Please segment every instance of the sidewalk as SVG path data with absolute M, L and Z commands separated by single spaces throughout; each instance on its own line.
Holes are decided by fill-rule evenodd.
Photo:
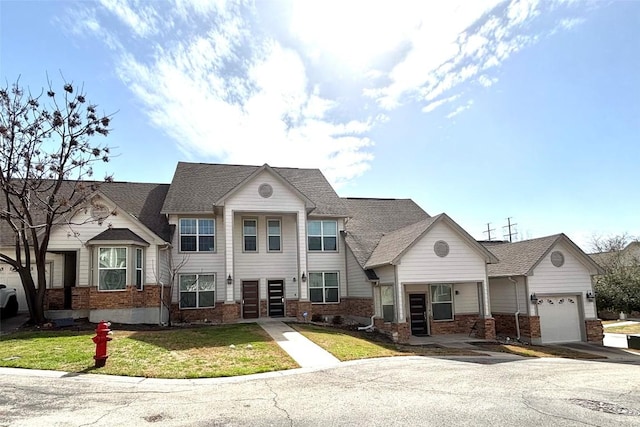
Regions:
M 340 361 L 332 355 L 293 329 L 282 322 L 269 319 L 256 321 L 277 343 L 286 352 L 303 368 L 312 368 L 329 367 L 338 365 Z

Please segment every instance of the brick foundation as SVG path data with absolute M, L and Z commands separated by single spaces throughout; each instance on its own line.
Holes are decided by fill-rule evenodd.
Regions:
M 55 289 L 47 289 L 45 293 L 44 304 L 45 310 L 60 310 L 64 309 L 64 288 L 57 288 Z
M 380 318 L 376 318 L 374 321 L 374 325 L 376 329 L 385 334 L 389 336 L 395 342 L 399 343 L 404 344 L 408 343 L 411 335 L 410 331 L 410 327 L 409 323 L 391 323 L 385 322 Z
M 540 335 L 539 316 L 518 315 L 521 339 L 531 340 L 540 339 Z M 496 334 L 500 336 L 517 337 L 517 332 L 515 320 L 515 315 L 510 313 L 493 313 L 496 326 L 495 325 Z
M 89 309 L 90 305 L 90 287 L 72 287 L 72 310 L 78 310 Z
M 603 343 L 603 328 L 602 323 L 600 319 L 590 319 L 585 321 L 586 336 L 587 342 L 591 342 L 601 344 Z
M 474 324 L 479 318 L 479 314 L 472 314 L 468 315 L 455 315 L 453 321 L 431 321 L 431 335 L 460 334 L 469 334 Z
M 495 340 L 496 336 L 495 319 L 493 318 L 483 318 L 479 320 L 477 325 L 478 329 L 477 330 L 477 337 L 488 340 Z

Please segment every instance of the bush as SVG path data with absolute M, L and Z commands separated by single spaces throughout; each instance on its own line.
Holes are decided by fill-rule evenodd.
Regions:
M 313 313 L 315 314 L 312 314 L 311 321 L 314 322 L 324 322 L 324 318 L 321 314 L 317 313 Z
M 338 315 L 337 315 L 332 318 L 332 324 L 337 325 L 342 325 L 344 321 L 343 320 L 342 316 Z

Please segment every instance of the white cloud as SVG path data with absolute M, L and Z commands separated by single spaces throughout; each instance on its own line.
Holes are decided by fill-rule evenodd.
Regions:
M 417 101 L 425 114 L 447 105 L 449 119 L 472 107 L 473 101 L 459 102 L 467 82 L 489 89 L 497 80 L 494 69 L 526 46 L 536 42 L 541 32 L 530 25 L 545 11 L 554 9 L 556 1 L 514 0 L 503 4 L 499 0 L 435 2 L 403 1 L 390 7 L 388 1 L 311 1 L 288 6 L 275 2 L 254 3 L 246 1 L 172 0 L 153 2 L 134 0 L 102 0 L 98 3 L 78 3 L 72 33 L 95 35 L 114 52 L 117 74 L 136 98 L 152 124 L 174 140 L 187 157 L 196 160 L 321 168 L 335 184 L 350 180 L 370 167 L 374 142 L 367 136 L 375 126 L 391 119 L 388 112 L 410 101 Z M 581 18 L 563 16 L 555 21 L 555 28 L 569 29 L 581 22 Z

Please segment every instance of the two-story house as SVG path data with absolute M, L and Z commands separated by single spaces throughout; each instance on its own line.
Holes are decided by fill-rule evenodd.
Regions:
M 516 334 L 540 342 L 575 340 L 599 341 L 596 319 L 590 279 L 599 269 L 567 236 L 545 240 L 545 244 L 483 246 L 446 214 L 431 216 L 409 199 L 340 198 L 319 169 L 285 168 L 179 162 L 171 184 L 103 183 L 73 220 L 59 224 L 50 238 L 47 302 L 49 317 L 86 317 L 93 321 L 104 319 L 125 323 L 162 323 L 169 318 L 181 322 L 205 321 L 223 323 L 267 317 L 293 317 L 310 320 L 313 315 L 349 317 L 374 326 L 405 343 L 415 336 L 477 332 L 479 337 L 493 338 L 497 333 Z M 16 274 L 0 267 L 0 281 L 16 285 Z M 554 336 L 554 327 L 571 320 L 572 333 Z M 531 263 L 521 263 L 523 255 L 530 255 Z M 3 250 L 7 250 L 6 237 L 0 236 Z M 533 301 L 534 292 L 546 305 Z

